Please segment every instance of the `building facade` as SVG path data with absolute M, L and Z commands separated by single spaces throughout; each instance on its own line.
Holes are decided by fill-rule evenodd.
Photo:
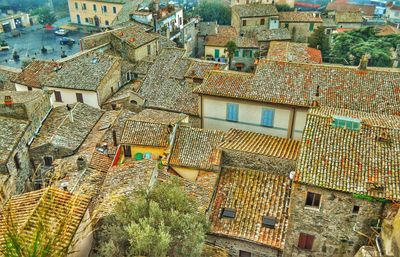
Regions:
M 68 0 L 69 12 L 72 23 L 82 25 L 92 26 L 104 28 L 110 26 L 119 13 L 122 9 L 125 3 L 125 0 L 99 0 L 95 1 L 83 0 Z
M 296 11 L 292 12 L 280 12 L 279 15 L 280 28 L 287 28 L 291 33 L 293 41 L 298 42 L 308 42 L 308 39 L 314 31 L 317 28 L 323 24 L 322 18 L 321 18 L 319 13 L 313 12 L 303 12 Z
M 246 32 L 253 31 L 261 27 L 265 27 L 267 29 L 271 29 L 278 28 L 279 26 L 278 12 L 275 6 L 271 4 L 265 4 L 253 3 L 255 4 L 234 5 L 232 8 L 231 25 L 235 27 L 238 32 Z

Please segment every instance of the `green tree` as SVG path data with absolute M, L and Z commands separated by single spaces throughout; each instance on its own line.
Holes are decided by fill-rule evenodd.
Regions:
M 318 27 L 310 37 L 309 40 L 309 46 L 313 48 L 320 49 L 323 57 L 327 57 L 329 55 L 330 47 L 329 39 L 327 35 L 325 33 L 325 28 L 323 27 Z
M 226 47 L 228 51 L 229 63 L 229 69 L 231 69 L 232 61 L 232 60 L 234 56 L 235 51 L 237 50 L 237 46 L 235 42 L 234 41 L 230 41 L 224 46 Z
M 114 210 L 113 215 L 105 217 L 99 232 L 98 246 L 96 250 L 99 256 L 136 256 L 159 257 L 167 256 L 174 257 L 195 257 L 200 256 L 205 238 L 205 234 L 208 228 L 208 223 L 205 215 L 198 212 L 198 207 L 196 202 L 188 197 L 181 188 L 176 181 L 172 183 L 166 183 L 157 184 L 151 192 L 140 191 L 119 201 Z
M 230 25 L 231 21 L 231 9 L 227 3 L 225 1 L 221 0 L 205 0 L 200 2 L 199 6 L 195 9 L 194 14 L 201 16 L 204 21 L 209 22 L 217 21 L 219 25 Z
M 55 15 L 50 9 L 46 8 L 37 8 L 31 12 L 31 15 L 38 15 L 39 17 L 39 23 L 44 25 L 46 24 L 50 25 L 56 22 L 57 19 Z
M 333 38 L 333 42 L 330 54 L 332 62 L 345 64 L 358 65 L 362 56 L 367 53 L 370 56 L 369 65 L 374 66 L 387 67 L 392 65 L 392 58 L 393 52 L 397 45 L 400 44 L 400 35 L 380 36 L 377 35 L 378 31 L 375 27 L 364 27 L 363 28 L 337 34 Z
M 294 8 L 289 6 L 290 5 L 284 4 L 277 4 L 275 5 L 278 11 L 279 12 L 294 11 Z

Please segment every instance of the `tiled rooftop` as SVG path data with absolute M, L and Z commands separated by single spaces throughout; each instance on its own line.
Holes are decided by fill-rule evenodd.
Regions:
M 8 159 L 16 146 L 25 132 L 29 124 L 28 121 L 21 120 L 5 117 L 0 116 L 0 164 L 4 164 Z
M 322 55 L 320 50 L 308 47 L 308 45 L 304 43 L 299 43 L 283 41 L 271 41 L 268 51 L 267 59 L 277 61 L 295 62 L 304 63 L 322 63 Z
M 5 96 L 11 96 L 12 98 L 12 102 L 15 103 L 19 103 L 23 104 L 38 100 L 40 100 L 43 98 L 44 92 L 39 90 L 34 90 L 36 91 L 0 91 L 0 105 L 3 105 Z
M 258 4 L 248 4 L 236 5 L 232 6 L 232 12 L 234 12 L 238 14 L 240 18 L 253 17 L 259 17 L 274 16 L 278 15 L 278 12 L 274 4 L 262 4 L 256 3 Z
M 280 158 L 292 160 L 297 160 L 300 147 L 300 141 L 284 138 L 267 135 L 254 132 L 246 131 L 235 129 L 230 129 L 225 136 L 223 142 L 218 146 L 222 149 L 238 151 L 251 153 Z
M 158 110 L 148 109 L 144 109 L 144 110 L 135 115 L 131 118 L 131 120 L 162 124 L 167 125 L 173 125 L 178 123 L 188 117 L 187 115 L 177 113 Z
M 131 46 L 135 48 L 137 48 L 141 46 L 149 43 L 155 40 L 159 37 L 151 33 L 148 33 L 140 27 L 135 25 L 136 26 L 130 26 L 120 30 L 112 32 L 113 35 L 126 43 Z
M 184 58 L 185 51 L 183 49 L 173 48 L 164 48 L 151 67 L 138 93 L 145 98 L 147 107 L 171 111 L 193 115 L 198 115 L 198 98 L 192 91 L 195 85 L 186 81 L 184 77 L 188 69 L 190 69 L 192 62 L 198 62 L 194 59 Z M 198 61 L 203 63 L 206 61 Z
M 53 71 L 56 64 L 56 62 L 49 61 L 33 60 L 27 67 L 22 70 L 22 72 L 15 77 L 14 82 L 19 84 L 36 88 L 40 88 L 43 86 L 43 82 L 48 78 Z
M 189 78 L 193 78 L 204 79 L 208 71 L 216 69 L 219 70 L 223 70 L 224 68 L 228 66 L 217 62 L 205 61 L 200 61 L 196 60 L 191 63 L 191 64 L 189 68 L 185 73 L 185 77 Z
M 198 26 L 199 28 L 199 35 L 202 36 L 213 35 L 217 34 L 218 30 L 218 26 L 217 22 L 199 22 Z
M 219 165 L 221 157 L 221 153 L 217 146 L 223 138 L 224 132 L 216 130 L 210 130 L 195 128 L 183 127 L 179 127 L 176 133 L 173 147 L 171 152 L 170 161 L 170 165 L 174 165 L 204 170 L 212 170 L 215 165 Z
M 349 3 L 337 2 L 336 2 L 329 2 L 326 8 L 327 11 L 347 12 L 358 12 L 362 14 L 364 16 L 374 16 L 375 8 L 375 6 L 373 5 L 350 4 Z
M 282 249 L 284 245 L 284 237 L 287 225 L 287 215 L 286 202 L 289 195 L 289 178 L 277 175 L 271 173 L 252 170 L 229 168 L 223 168 L 215 199 L 213 203 L 211 218 L 212 225 L 211 232 L 217 234 L 225 236 L 254 242 L 278 249 Z M 275 221 L 275 228 L 267 228 L 262 225 L 263 216 L 269 217 Z M 224 208 L 235 210 L 235 218 L 222 218 L 221 213 Z
M 361 23 L 363 22 L 363 18 L 360 12 L 336 12 L 335 17 L 336 22 L 341 23 Z
M 10 67 L 2 65 L 0 65 L 0 91 L 3 90 L 14 90 L 14 82 L 13 82 L 18 75 L 22 72 L 22 70 L 18 68 Z
M 66 106 L 55 107 L 45 121 L 38 136 L 34 140 L 31 146 L 32 149 L 48 144 L 61 149 L 66 149 L 70 151 L 74 151 L 77 150 L 100 118 L 103 113 L 101 110 L 82 103 L 78 103 L 71 105 L 73 121 L 71 120 L 69 112 Z
M 172 126 L 167 125 L 159 123 L 154 123 L 141 121 L 127 120 L 121 138 L 121 144 L 126 145 L 139 145 L 159 147 L 168 147 L 169 136 L 172 131 Z
M 319 86 L 320 95 L 319 104 L 325 106 L 372 112 L 392 114 L 400 114 L 400 99 L 398 95 L 399 89 L 400 72 L 393 69 L 383 69 L 369 68 L 365 70 L 360 70 L 355 67 L 331 65 L 325 65 L 285 62 L 267 61 L 258 65 L 254 76 L 220 71 L 212 71 L 200 87 L 195 89 L 195 93 L 236 98 L 257 101 L 310 107 Z
M 70 245 L 83 218 L 91 198 L 82 195 L 78 196 L 72 195 L 66 191 L 51 187 L 44 189 L 14 196 L 9 200 L 1 213 L 0 219 L 0 242 L 3 246 L 5 237 L 10 225 L 15 226 L 19 236 L 23 240 L 19 243 L 23 243 L 22 248 L 31 247 L 35 241 L 35 234 L 33 230 L 39 226 L 43 226 L 48 236 L 54 235 L 57 233 L 62 233 L 56 237 L 59 239 L 52 246 L 54 250 L 62 250 Z M 10 214 L 12 218 L 12 224 L 9 223 Z M 61 228 L 61 232 L 57 231 Z
M 316 14 L 312 12 L 307 12 L 294 11 L 290 12 L 279 12 L 279 21 L 282 22 L 308 22 L 321 23 L 323 22 L 322 19 L 319 14 Z
M 119 58 L 108 55 L 97 53 L 88 53 L 86 54 L 81 54 L 64 62 L 60 62 L 61 68 L 57 71 L 52 71 L 51 74 L 43 84 L 48 87 L 77 89 L 84 90 L 96 91 L 101 82 L 105 76 L 118 60 Z
M 266 29 L 261 27 L 257 28 L 256 29 L 255 35 L 257 40 L 257 41 L 261 42 L 277 40 L 290 40 L 291 38 L 291 34 L 287 28 L 270 29 Z
M 302 145 L 297 165 L 295 178 L 297 182 L 334 190 L 360 194 L 397 201 L 400 199 L 400 175 L 398 171 L 400 164 L 400 118 L 396 116 L 379 115 L 353 111 L 320 108 L 309 111 L 302 141 Z M 338 117 L 347 117 L 360 120 L 361 126 L 359 130 L 348 129 L 334 126 L 333 122 Z
M 389 25 L 386 25 L 378 28 L 379 32 L 376 34 L 379 36 L 386 36 L 396 34 L 400 34 L 400 29 L 398 29 L 394 27 Z

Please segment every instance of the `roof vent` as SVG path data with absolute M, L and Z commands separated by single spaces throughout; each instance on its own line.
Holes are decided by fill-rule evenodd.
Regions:
M 347 129 L 355 131 L 359 131 L 361 127 L 361 121 L 358 119 L 347 117 L 337 116 L 333 116 L 333 121 L 332 125 L 335 127 Z
M 262 226 L 267 228 L 274 229 L 275 229 L 276 220 L 274 218 L 267 216 L 263 216 L 262 222 Z
M 223 208 L 221 214 L 221 218 L 229 218 L 234 219 L 236 214 L 236 211 L 233 209 L 227 208 Z

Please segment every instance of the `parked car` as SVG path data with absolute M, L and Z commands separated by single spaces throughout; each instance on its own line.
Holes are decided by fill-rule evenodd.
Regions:
M 5 51 L 10 49 L 10 48 L 7 42 L 3 40 L 1 40 L 0 43 L 0 51 Z
M 71 45 L 75 44 L 75 40 L 71 38 L 67 37 L 63 37 L 60 41 L 60 44 L 63 45 Z
M 68 35 L 69 31 L 64 29 L 59 29 L 54 32 L 54 33 L 59 36 L 64 36 Z

